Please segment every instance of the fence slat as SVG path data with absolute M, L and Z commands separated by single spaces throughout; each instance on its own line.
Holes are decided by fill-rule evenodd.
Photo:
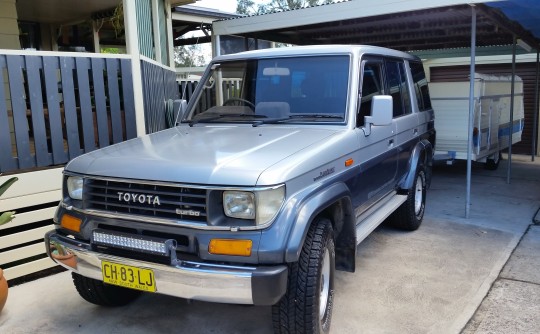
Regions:
M 107 58 L 106 62 L 107 78 L 109 102 L 111 119 L 112 131 L 112 135 L 113 143 L 118 143 L 122 141 L 123 137 L 123 131 L 121 114 L 120 105 L 120 101 L 118 81 L 118 63 L 116 59 Z
M 59 71 L 58 57 L 43 57 L 43 65 L 45 76 L 47 99 L 49 121 L 50 133 L 53 156 L 53 164 L 61 164 L 68 161 L 68 156 L 64 149 L 63 126 L 62 115 L 61 117 L 59 102 L 58 79 L 58 69 Z
M 22 56 L 14 55 L 8 55 L 7 59 L 9 82 L 15 133 L 16 133 L 17 153 L 19 168 L 23 169 L 28 168 L 35 167 L 35 162 L 30 150 L 28 120 L 26 114 L 27 108 L 25 98 L 24 81 L 22 70 L 24 67 Z
M 9 280 L 24 276 L 42 270 L 58 266 L 54 261 L 52 261 L 49 257 L 23 264 L 22 265 L 10 268 L 4 270 L 4 274 L 7 280 Z
M 124 118 L 126 130 L 126 139 L 131 139 L 137 136 L 136 130 L 135 109 L 134 100 L 133 83 L 133 79 L 131 65 L 131 61 L 126 59 L 121 59 L 122 86 L 124 111 Z
M 17 169 L 17 163 L 12 154 L 12 148 L 11 133 L 9 125 L 8 109 L 6 105 L 5 87 L 4 80 L 0 80 L 0 172 L 10 171 Z M 0 73 L 4 74 L 4 70 L 6 67 L 6 56 L 0 54 Z
M 46 208 L 38 210 L 21 213 L 17 213 L 16 217 L 13 221 L 8 224 L 2 225 L 0 226 L 0 230 L 30 224 L 32 223 L 49 219 L 50 220 L 52 219 L 56 210 L 57 206 Z
M 96 149 L 96 141 L 94 127 L 95 127 L 93 114 L 88 71 L 90 67 L 90 60 L 87 58 L 77 57 L 75 61 L 76 63 L 77 81 L 79 96 L 81 111 L 80 109 L 81 121 L 80 128 L 82 128 L 84 147 L 85 152 L 89 152 Z
M 78 121 L 75 97 L 75 90 L 73 78 L 74 59 L 70 57 L 60 57 L 61 78 L 64 107 L 65 126 L 67 135 L 69 159 L 72 159 L 81 154 L 80 145 Z
M 2 200 L 2 210 L 15 210 L 15 211 L 19 208 L 42 204 L 56 201 L 60 201 L 62 197 L 62 191 L 60 189 L 56 190 L 37 193 L 21 197 L 10 198 Z M 61 185 L 59 182 L 59 186 Z
M 108 118 L 107 114 L 106 99 L 103 72 L 104 74 L 104 60 L 102 59 L 92 58 L 91 62 L 92 66 L 92 73 L 94 88 L 94 96 L 96 108 L 96 115 L 98 131 L 99 143 L 99 147 L 104 147 L 110 145 L 109 139 Z
M 27 78 L 28 82 L 28 90 L 30 97 L 30 99 L 32 126 L 37 166 L 47 166 L 52 164 L 52 157 L 49 153 L 45 123 L 45 117 L 43 107 L 43 102 L 41 78 L 41 72 L 42 66 L 40 57 L 30 56 L 25 56 Z
M 0 238 L 0 249 L 16 246 L 24 243 L 36 241 L 44 238 L 45 233 L 55 228 L 53 224 L 46 226 L 22 232 L 9 235 L 9 238 L 3 237 Z
M 17 261 L 37 255 L 45 253 L 45 246 L 43 242 L 39 242 L 39 243 L 19 248 L 9 251 L 0 253 L 0 265 L 12 262 Z

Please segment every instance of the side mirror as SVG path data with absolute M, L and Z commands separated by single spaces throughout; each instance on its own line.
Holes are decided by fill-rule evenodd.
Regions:
M 387 125 L 391 124 L 393 117 L 393 103 L 392 96 L 388 95 L 380 95 L 372 97 L 371 112 L 371 116 L 365 116 L 365 121 L 364 134 L 367 136 L 371 134 L 371 126 L 380 126 Z

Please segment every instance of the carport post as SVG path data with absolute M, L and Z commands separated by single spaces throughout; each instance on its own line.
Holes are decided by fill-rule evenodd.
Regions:
M 473 131 L 472 124 L 473 126 L 474 106 L 474 94 L 475 72 L 475 59 L 476 37 L 476 11 L 474 5 L 471 5 L 471 52 L 470 59 L 471 57 L 470 70 L 470 80 L 469 103 L 468 137 L 467 154 L 467 180 L 466 201 L 465 218 L 468 219 L 470 215 L 470 208 L 471 204 L 470 197 L 471 187 L 472 145 Z
M 514 105 L 515 95 L 514 97 L 515 89 L 515 83 L 516 61 L 516 51 L 517 39 L 515 34 L 513 37 L 512 69 L 511 89 L 510 106 L 510 121 L 509 128 L 510 126 L 509 141 L 508 154 L 507 184 L 510 184 L 511 174 L 512 152 L 512 147 L 513 131 L 514 127 L 513 123 L 514 117 L 513 118 L 514 109 Z
M 537 148 L 536 143 L 537 143 L 538 123 L 538 118 L 539 96 L 538 92 L 539 86 L 539 72 L 540 54 L 540 50 L 537 50 L 536 64 L 535 91 L 535 102 L 534 113 L 532 145 L 531 159 L 534 163 Z

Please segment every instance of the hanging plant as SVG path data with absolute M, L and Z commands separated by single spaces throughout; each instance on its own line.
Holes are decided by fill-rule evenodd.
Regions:
M 115 9 L 113 15 L 110 20 L 112 25 L 115 32 L 116 38 L 118 38 L 123 34 L 124 30 L 124 19 L 123 4 L 124 3 L 120 2 Z

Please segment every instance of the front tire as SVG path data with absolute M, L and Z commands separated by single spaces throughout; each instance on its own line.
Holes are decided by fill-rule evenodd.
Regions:
M 82 298 L 91 303 L 102 306 L 123 306 L 133 301 L 140 295 L 140 291 L 135 290 L 112 285 L 106 284 L 101 281 L 85 277 L 72 272 L 72 276 L 75 287 Z
M 413 186 L 407 193 L 407 199 L 390 217 L 392 225 L 398 228 L 411 231 L 417 230 L 421 224 L 425 212 L 426 190 L 427 186 L 426 179 L 426 174 L 423 167 L 419 166 L 415 178 Z
M 330 329 L 334 292 L 335 252 L 333 230 L 331 222 L 323 217 L 313 223 L 308 232 L 298 261 L 289 265 L 289 272 L 287 292 L 277 304 L 272 307 L 274 333 L 328 333 Z

